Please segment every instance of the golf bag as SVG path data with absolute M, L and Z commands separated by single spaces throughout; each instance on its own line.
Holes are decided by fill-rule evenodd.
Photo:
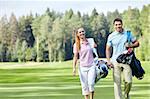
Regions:
M 145 72 L 141 65 L 140 61 L 136 58 L 134 51 L 133 50 L 132 52 L 130 47 L 125 53 L 123 53 L 117 57 L 116 61 L 119 63 L 127 64 L 130 65 L 132 71 L 132 75 L 136 77 L 136 78 L 140 80 L 143 79 Z M 127 31 L 127 42 L 130 43 L 130 39 L 131 41 L 130 36 L 131 35 L 130 31 Z
M 117 57 L 116 61 L 119 63 L 127 64 L 131 64 L 131 63 L 133 56 L 132 49 L 131 48 L 127 48 L 127 50 L 125 51 Z M 127 42 L 126 43 L 130 44 L 131 42 L 131 35 L 130 31 L 127 31 Z
M 118 63 L 121 63 L 130 65 L 133 57 L 133 53 L 131 52 L 132 53 L 125 52 L 127 53 L 123 53 L 118 56 L 116 60 Z
M 105 61 L 101 60 L 98 59 L 98 56 L 96 48 L 94 48 L 94 39 L 93 38 L 89 38 L 87 39 L 93 51 L 94 61 L 94 62 L 96 66 L 96 75 L 95 82 L 99 81 L 101 78 L 105 78 L 108 74 L 108 68 Z
M 106 62 L 102 60 L 95 59 L 96 69 L 96 74 L 95 83 L 101 79 L 101 78 L 105 78 L 108 74 L 108 71 L 107 62 Z
M 136 77 L 136 78 L 140 80 L 143 79 L 145 72 L 141 65 L 140 61 L 136 58 L 134 53 L 133 51 L 133 56 L 130 66 L 132 70 L 132 75 Z

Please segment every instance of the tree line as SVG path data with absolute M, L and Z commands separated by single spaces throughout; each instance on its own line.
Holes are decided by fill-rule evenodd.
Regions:
M 131 30 L 140 42 L 140 47 L 135 50 L 138 58 L 144 61 L 150 61 L 150 50 L 149 52 L 150 44 L 149 34 L 150 28 L 150 4 L 147 5 L 144 5 L 141 11 L 137 8 L 133 8 L 129 7 L 121 13 L 116 9 L 114 12 L 107 12 L 107 15 L 104 15 L 104 13 L 98 13 L 96 9 L 94 8 L 91 14 L 81 14 L 79 10 L 76 14 L 71 8 L 64 13 L 57 12 L 48 8 L 46 10 L 42 15 L 37 14 L 37 13 L 33 16 L 32 12 L 30 15 L 22 16 L 17 19 L 13 12 L 8 20 L 6 14 L 0 18 L 0 62 L 24 62 L 28 61 L 45 62 L 50 62 L 63 61 L 72 59 L 73 50 L 72 52 L 73 45 L 75 38 L 75 30 L 79 27 L 84 27 L 86 31 L 86 37 L 93 37 L 98 46 L 97 48 L 99 56 L 105 58 L 105 47 L 108 35 L 113 31 L 113 25 L 112 23 L 115 18 L 119 18 L 123 19 L 124 28 Z

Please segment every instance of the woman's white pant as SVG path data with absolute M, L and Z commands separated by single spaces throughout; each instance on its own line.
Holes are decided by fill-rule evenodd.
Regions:
M 82 94 L 84 95 L 88 95 L 89 93 L 94 91 L 95 79 L 96 75 L 95 66 L 93 65 L 94 66 L 87 67 L 79 66 L 79 75 L 82 88 Z

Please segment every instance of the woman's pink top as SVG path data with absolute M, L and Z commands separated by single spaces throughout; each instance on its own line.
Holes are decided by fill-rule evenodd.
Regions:
M 89 43 L 87 42 L 89 41 L 85 41 L 81 43 L 81 47 L 79 52 L 77 51 L 76 44 L 74 44 L 73 51 L 73 53 L 79 53 L 79 60 L 80 66 L 92 66 L 94 62 L 93 51 Z

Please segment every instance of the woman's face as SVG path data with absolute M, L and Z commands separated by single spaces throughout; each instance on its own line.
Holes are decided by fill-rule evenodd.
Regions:
M 79 28 L 78 31 L 77 35 L 80 39 L 84 39 L 85 37 L 85 32 L 84 28 Z

